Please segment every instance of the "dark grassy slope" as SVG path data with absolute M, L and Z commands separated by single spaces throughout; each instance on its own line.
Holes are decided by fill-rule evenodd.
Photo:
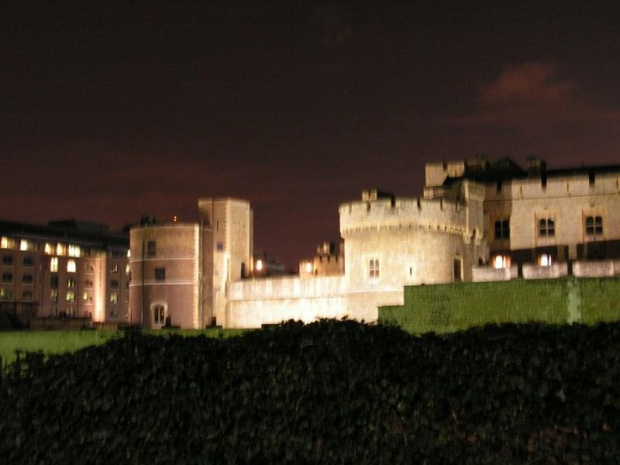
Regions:
M 0 455 L 10 463 L 456 463 L 615 463 L 620 452 L 620 324 L 552 327 L 535 325 L 492 327 L 444 336 L 413 337 L 396 328 L 364 325 L 353 322 L 322 321 L 308 326 L 293 323 L 231 339 L 132 336 L 45 361 L 31 356 L 20 376 L 17 366 L 3 378 L 0 408 Z

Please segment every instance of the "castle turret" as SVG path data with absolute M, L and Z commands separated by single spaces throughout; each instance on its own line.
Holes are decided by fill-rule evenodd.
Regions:
M 178 326 L 186 328 L 201 328 L 201 312 L 199 296 L 199 229 L 197 224 L 181 223 L 166 223 L 158 224 L 151 222 L 131 229 L 130 234 L 131 257 L 130 262 L 131 277 L 130 294 L 130 323 L 154 330 L 166 326 Z
M 226 327 L 228 323 L 226 308 L 227 304 L 227 287 L 228 283 L 242 279 L 248 276 L 252 270 L 253 238 L 253 216 L 249 202 L 243 200 L 228 198 L 222 199 L 199 199 L 198 204 L 200 218 L 201 264 L 201 292 L 202 322 L 203 326 L 220 325 Z

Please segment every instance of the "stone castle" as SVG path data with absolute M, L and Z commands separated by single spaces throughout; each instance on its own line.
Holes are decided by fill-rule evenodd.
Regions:
M 363 191 L 361 200 L 343 203 L 339 208 L 340 232 L 344 246 L 339 255 L 328 245 L 320 247 L 315 258 L 301 263 L 299 276 L 262 277 L 262 262 L 253 256 L 252 211 L 247 201 L 235 199 L 202 199 L 198 201 L 199 223 L 156 224 L 147 222 L 130 230 L 129 291 L 127 322 L 149 328 L 172 326 L 198 328 L 215 325 L 230 328 L 254 328 L 292 319 L 310 322 L 322 317 L 377 321 L 379 306 L 403 305 L 403 286 L 464 282 L 551 278 L 566 276 L 615 276 L 620 274 L 620 166 L 550 170 L 542 160 L 530 159 L 525 170 L 507 158 L 493 162 L 479 158 L 468 161 L 427 164 L 424 194 L 419 198 L 399 197 L 373 189 Z

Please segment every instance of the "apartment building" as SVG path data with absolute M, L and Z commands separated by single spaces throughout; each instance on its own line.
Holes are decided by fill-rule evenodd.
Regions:
M 47 226 L 5 221 L 0 221 L 0 261 L 1 271 L 0 294 L 0 309 L 11 312 L 26 320 L 38 317 L 65 318 L 82 318 L 98 322 L 124 323 L 128 321 L 129 287 L 130 277 L 128 263 L 129 237 L 124 233 L 113 233 L 104 225 L 71 220 L 50 222 Z

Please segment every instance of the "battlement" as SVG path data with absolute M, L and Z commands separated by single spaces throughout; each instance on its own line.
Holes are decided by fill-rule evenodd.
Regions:
M 340 231 L 343 236 L 365 230 L 400 229 L 419 229 L 457 234 L 465 234 L 467 230 L 467 218 L 468 208 L 465 203 L 448 201 L 442 198 L 438 199 L 408 198 L 393 198 L 380 198 L 370 201 L 355 201 L 341 204 L 339 209 L 340 219 Z

